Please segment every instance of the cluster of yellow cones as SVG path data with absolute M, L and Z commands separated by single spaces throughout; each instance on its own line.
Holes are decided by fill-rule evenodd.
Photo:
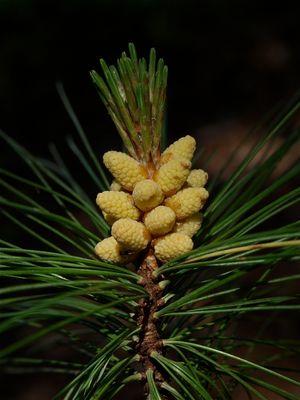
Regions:
M 116 263 L 125 264 L 131 262 L 144 250 L 149 246 L 153 247 L 155 255 L 161 262 L 166 262 L 193 249 L 192 238 L 202 225 L 202 215 L 199 211 L 203 208 L 209 194 L 204 187 L 207 181 L 208 176 L 206 172 L 200 169 L 191 169 L 191 163 L 196 147 L 196 142 L 194 138 L 188 135 L 171 144 L 161 155 L 158 166 L 149 168 L 123 152 L 111 151 L 104 154 L 103 159 L 105 165 L 114 177 L 110 190 L 98 194 L 96 202 L 102 211 L 104 217 L 111 226 L 111 237 L 104 239 L 96 245 L 95 252 L 102 260 Z

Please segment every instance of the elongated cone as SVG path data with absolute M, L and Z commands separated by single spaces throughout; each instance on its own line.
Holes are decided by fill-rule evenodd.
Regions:
M 188 217 L 202 209 L 209 195 L 206 189 L 202 188 L 187 188 L 183 189 L 171 197 L 165 199 L 165 205 L 173 209 L 175 213 L 178 220 L 182 220 Z
M 118 181 L 114 180 L 113 180 L 110 186 L 110 190 L 113 191 L 120 191 L 122 190 L 122 186 L 121 185 Z
M 138 220 L 140 216 L 140 212 L 135 206 L 131 195 L 125 192 L 107 191 L 97 194 L 96 203 L 101 208 L 101 210 L 110 215 L 110 217 L 116 220 L 122 218 L 130 218 L 134 220 Z
M 171 233 L 158 239 L 154 240 L 154 249 L 156 257 L 162 262 L 166 262 L 189 251 L 191 251 L 193 247 L 193 243 L 192 239 L 188 236 L 184 234 L 180 233 Z
M 111 225 L 117 220 L 114 218 L 109 214 L 103 211 L 102 213 L 104 218 L 109 225 Z
M 148 211 L 159 205 L 164 200 L 164 196 L 160 187 L 157 183 L 150 179 L 146 179 L 139 182 L 135 185 L 132 195 L 135 204 L 140 210 L 144 211 Z
M 189 174 L 191 166 L 191 162 L 183 158 L 175 158 L 162 165 L 159 169 L 154 175 L 153 179 L 159 184 L 163 192 L 167 196 L 169 196 L 176 193 L 182 187 L 186 180 Z
M 165 150 L 162 154 L 161 158 L 160 163 L 163 164 L 171 159 L 178 158 L 183 158 L 190 161 L 192 160 L 196 146 L 196 142 L 195 140 L 192 136 L 188 135 L 186 136 L 181 138 L 176 141 L 167 148 Z
M 178 233 L 182 233 L 192 238 L 197 232 L 200 228 L 202 223 L 203 217 L 204 216 L 200 213 L 198 212 L 194 214 L 181 221 L 176 222 L 173 231 Z
M 129 191 L 132 191 L 136 183 L 146 178 L 147 178 L 147 172 L 144 167 L 140 165 L 137 161 L 128 155 L 124 153 L 115 151 L 107 151 L 103 156 L 103 161 L 105 165 L 114 177 L 120 184 L 123 188 Z
M 208 173 L 201 169 L 194 169 L 190 171 L 190 172 L 186 182 L 188 187 L 203 187 L 206 185 L 208 178 Z
M 160 236 L 165 234 L 171 231 L 174 225 L 176 217 L 175 212 L 171 208 L 164 206 L 158 206 L 145 215 L 144 221 L 145 225 L 150 232 L 154 236 Z
M 95 251 L 96 255 L 104 261 L 107 261 L 115 263 L 124 263 L 128 260 L 120 254 L 120 247 L 116 240 L 112 237 L 108 237 L 100 242 L 95 246 Z
M 150 234 L 144 224 L 133 220 L 128 218 L 121 218 L 114 223 L 112 227 L 112 235 L 118 242 L 122 249 L 134 252 L 138 252 L 146 248 L 151 238 Z

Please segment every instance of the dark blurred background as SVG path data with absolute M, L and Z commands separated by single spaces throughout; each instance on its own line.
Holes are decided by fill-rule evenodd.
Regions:
M 150 47 L 154 46 L 169 66 L 168 113 L 168 131 L 174 138 L 188 133 L 205 132 L 219 124 L 238 130 L 245 124 L 250 124 L 280 101 L 289 98 L 300 86 L 300 40 L 299 20 L 300 3 L 286 1 L 279 6 L 272 2 L 228 0 L 197 1 L 131 0 L 62 0 L 58 1 L 38 0 L 0 0 L 0 125 L 2 129 L 25 144 L 35 152 L 45 151 L 49 141 L 61 142 L 73 130 L 57 95 L 55 85 L 57 81 L 62 81 L 74 107 L 88 135 L 102 153 L 103 146 L 111 146 L 118 142 L 115 130 L 91 82 L 88 71 L 99 68 L 98 59 L 102 57 L 112 64 L 131 40 L 135 43 L 140 55 L 147 56 Z
M 159 56 L 163 57 L 169 68 L 168 103 L 168 132 L 173 139 L 189 133 L 198 136 L 200 144 L 210 149 L 218 148 L 220 155 L 209 172 L 213 173 L 248 129 L 278 103 L 287 101 L 300 87 L 300 2 L 286 1 L 279 4 L 254 0 L 169 1 L 159 0 L 0 0 L 0 128 L 19 141 L 37 155 L 46 155 L 49 142 L 54 142 L 60 147 L 64 147 L 66 136 L 74 133 L 74 129 L 57 94 L 56 83 L 61 81 L 82 124 L 99 156 L 107 149 L 120 147 L 120 140 L 94 88 L 88 73 L 92 69 L 100 70 L 98 61 L 101 56 L 109 63 L 113 63 L 131 40 L 136 44 L 139 55 L 147 57 L 150 47 L 155 47 Z M 7 393 L 0 396 L 4 400 L 47 400 L 64 381 L 59 378 L 26 378 L 17 382 L 28 383 L 24 386 L 13 385 L 15 377 L 7 381 Z M 17 168 L 18 161 L 1 145 L 0 149 L 1 163 L 9 167 Z M 300 155 L 295 149 L 295 157 Z

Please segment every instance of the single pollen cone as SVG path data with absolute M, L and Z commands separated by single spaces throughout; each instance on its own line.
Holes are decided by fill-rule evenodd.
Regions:
M 109 225 L 111 225 L 115 222 L 115 218 L 114 218 L 109 214 L 103 211 L 102 213 L 104 218 Z
M 101 208 L 101 210 L 110 215 L 110 217 L 116 220 L 122 218 L 130 218 L 134 220 L 138 220 L 140 216 L 140 212 L 135 206 L 131 195 L 127 193 L 123 192 L 111 191 L 105 191 L 97 195 L 96 201 L 97 205 Z
M 191 166 L 191 162 L 183 158 L 177 158 L 169 161 L 165 164 L 161 166 L 159 170 L 154 174 L 154 179 L 160 186 L 163 192 L 167 197 L 177 192 L 182 187 L 186 180 L 189 174 Z
M 203 187 L 206 185 L 208 178 L 208 173 L 201 169 L 194 169 L 192 170 L 191 170 L 189 175 L 187 179 L 187 186 L 192 187 Z
M 175 223 L 176 216 L 174 211 L 170 208 L 165 206 L 159 206 L 154 209 L 145 215 L 144 222 L 147 228 L 153 236 L 160 236 L 165 234 L 171 231 Z
M 120 247 L 116 240 L 112 237 L 110 237 L 105 239 L 98 243 L 95 247 L 95 252 L 98 257 L 105 261 L 107 261 L 117 263 L 122 263 L 126 262 L 126 258 L 123 257 L 120 253 Z
M 173 232 L 182 233 L 192 238 L 197 232 L 200 228 L 202 223 L 203 218 L 202 214 L 198 212 L 198 213 L 193 214 L 185 219 L 181 221 L 176 222 L 175 225 Z
M 123 188 L 129 191 L 132 191 L 136 183 L 146 178 L 147 178 L 147 172 L 144 167 L 140 165 L 137 161 L 128 155 L 124 153 L 115 151 L 110 151 L 105 153 L 103 157 L 103 161 L 105 165 L 114 177 L 120 184 Z
M 148 211 L 157 206 L 164 200 L 164 196 L 160 187 L 159 184 L 150 179 L 146 179 L 141 181 L 136 184 L 133 190 L 132 196 L 135 204 L 140 210 L 144 211 Z
M 154 249 L 156 257 L 162 262 L 166 262 L 189 251 L 191 251 L 193 247 L 193 243 L 192 239 L 188 236 L 184 234 L 180 233 L 170 233 L 163 237 L 159 238 L 154 241 Z
M 110 186 L 110 190 L 113 191 L 120 191 L 122 190 L 122 186 L 121 185 L 118 181 L 114 180 L 113 180 Z
M 138 252 L 146 248 L 151 238 L 150 234 L 146 228 L 143 223 L 135 221 L 131 219 L 127 218 L 122 218 L 115 222 L 112 227 L 112 234 L 119 244 L 121 248 L 125 250 L 134 252 Z
M 175 213 L 178 220 L 182 220 L 188 217 L 202 209 L 209 195 L 206 189 L 202 188 L 187 188 L 183 189 L 171 197 L 165 200 L 165 205 L 173 209 Z
M 176 141 L 167 148 L 162 154 L 161 158 L 160 163 L 163 164 L 169 160 L 171 159 L 180 157 L 190 161 L 192 160 L 196 147 L 196 142 L 195 140 L 192 136 L 188 135 L 186 136 L 181 138 Z

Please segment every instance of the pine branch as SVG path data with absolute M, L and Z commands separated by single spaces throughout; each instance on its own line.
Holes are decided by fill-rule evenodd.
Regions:
M 150 354 L 154 351 L 160 353 L 162 352 L 162 344 L 156 322 L 156 311 L 165 304 L 162 298 L 163 289 L 160 285 L 160 282 L 162 282 L 163 278 L 157 279 L 153 277 L 153 272 L 158 269 L 158 263 L 154 255 L 152 250 L 149 250 L 137 272 L 140 277 L 139 283 L 144 287 L 148 295 L 146 298 L 139 300 L 135 317 L 140 330 L 139 338 L 136 348 L 137 353 L 140 357 L 140 361 L 143 367 L 143 379 L 147 378 L 159 385 L 160 385 L 165 381 L 165 377 L 153 362 L 150 357 Z M 145 392 L 147 395 L 147 387 L 145 387 Z
M 152 251 L 142 250 L 134 265 L 122 266 L 117 263 L 97 259 L 93 250 L 97 241 L 108 236 L 111 229 L 95 207 L 94 196 L 88 193 L 64 160 L 64 156 L 54 145 L 50 146 L 51 160 L 38 158 L 1 131 L 0 136 L 20 158 L 33 177 L 27 178 L 0 168 L 1 213 L 22 235 L 20 243 L 11 243 L 7 238 L 0 239 L 0 277 L 3 283 L 0 289 L 0 333 L 5 334 L 0 354 L 0 369 L 8 373 L 35 372 L 38 367 L 44 372 L 65 373 L 74 377 L 56 398 L 113 400 L 130 383 L 143 385 L 148 400 L 184 400 L 206 399 L 231 400 L 233 391 L 238 386 L 244 390 L 246 396 L 266 400 L 273 394 L 285 399 L 297 400 L 292 388 L 299 387 L 298 370 L 280 362 L 299 357 L 299 341 L 271 337 L 278 320 L 282 326 L 299 312 L 299 275 L 296 264 L 299 260 L 300 223 L 292 209 L 300 200 L 299 188 L 293 188 L 295 179 L 299 176 L 299 165 L 290 166 L 275 181 L 272 175 L 278 164 L 299 141 L 300 130 L 294 123 L 292 133 L 289 127 L 299 111 L 300 104 L 297 98 L 271 120 L 266 134 L 250 151 L 225 184 L 220 183 L 218 176 L 211 184 L 210 205 L 205 213 L 203 226 L 196 238 L 193 250 L 165 263 L 158 262 Z M 130 155 L 151 169 L 158 162 L 165 104 L 167 70 L 162 60 L 156 61 L 155 50 L 150 50 L 149 64 L 143 59 L 138 59 L 134 46 L 129 44 L 129 55 L 123 53 L 116 66 L 109 66 L 101 59 L 104 80 L 93 70 L 91 75 Z M 67 138 L 67 144 L 88 180 L 105 192 L 109 187 L 107 178 L 62 87 L 58 84 L 58 91 L 78 134 L 77 139 Z M 74 358 L 80 355 L 80 363 L 40 359 L 39 350 L 46 353 L 62 346 L 74 350 Z M 268 158 L 265 154 L 247 173 L 247 168 L 265 146 L 269 147 L 275 137 L 282 134 L 286 138 Z M 23 231 L 35 241 L 37 248 L 23 248 Z M 295 219 L 287 224 L 279 217 L 282 210 L 288 210 Z M 289 268 L 279 266 L 281 261 L 295 263 Z M 11 335 L 17 328 L 21 333 L 18 339 Z M 272 222 L 272 228 L 263 226 L 265 221 Z M 241 331 L 245 322 L 248 329 Z M 22 357 L 22 351 L 31 355 Z

